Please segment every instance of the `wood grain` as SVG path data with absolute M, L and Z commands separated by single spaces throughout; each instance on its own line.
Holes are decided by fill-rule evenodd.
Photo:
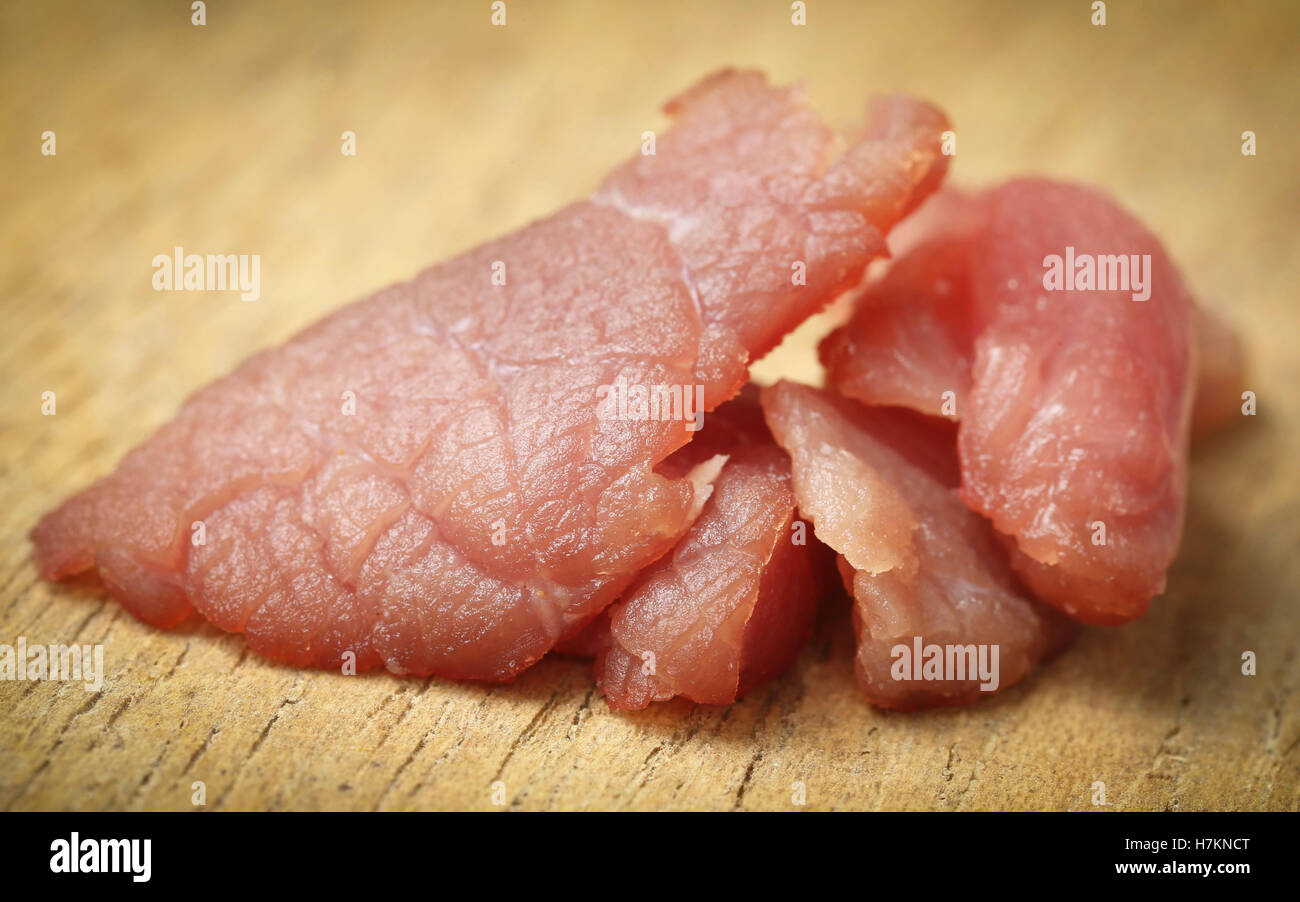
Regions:
M 1104 781 L 1109 809 L 1300 809 L 1300 492 L 1295 449 L 1300 444 L 1297 171 L 1300 15 L 1286 4 L 1111 3 L 1106 27 L 1089 25 L 1089 3 L 809 3 L 807 27 L 791 26 L 788 3 L 593 3 L 509 0 L 507 27 L 492 28 L 487 4 L 209 3 L 207 26 L 191 26 L 189 4 L 7 4 L 1 9 L 0 290 L 4 313 L 0 349 L 0 641 L 104 643 L 107 675 L 99 694 L 72 683 L 0 682 L 0 807 L 15 809 L 191 809 L 194 781 L 205 783 L 207 809 L 491 809 L 497 780 L 507 809 L 790 809 L 801 782 L 809 809 L 1095 809 L 1092 784 Z M 779 80 L 806 79 L 816 105 L 836 123 L 851 124 L 869 91 L 898 88 L 940 101 L 958 123 L 957 181 L 975 185 L 1030 170 L 1104 185 L 1163 235 L 1194 289 L 1246 336 L 1261 415 L 1196 452 L 1185 547 L 1149 617 L 1121 629 L 1088 631 L 1076 648 L 1024 684 L 967 709 L 904 716 L 872 710 L 853 686 L 845 609 L 833 606 L 793 672 L 722 710 L 670 703 L 631 717 L 610 712 L 580 662 L 547 659 L 509 687 L 302 672 L 264 662 L 211 626 L 165 634 L 139 624 L 93 585 L 40 583 L 24 535 L 41 513 L 100 474 L 171 415 L 189 392 L 352 298 L 537 217 L 583 194 L 663 118 L 655 111 L 668 95 L 723 64 L 759 65 Z M 262 255 L 262 299 L 151 291 L 151 259 L 174 248 Z M 816 379 L 813 345 L 825 317 L 802 328 L 758 372 Z M 340 154 L 342 131 L 357 132 L 358 156 Z M 1258 156 L 1241 155 L 1241 132 L 1257 132 Z M 41 392 L 57 392 L 57 416 L 41 416 Z M 57 156 L 40 155 L 43 130 L 57 132 Z M 1241 675 L 1242 651 L 1258 654 L 1258 675 Z

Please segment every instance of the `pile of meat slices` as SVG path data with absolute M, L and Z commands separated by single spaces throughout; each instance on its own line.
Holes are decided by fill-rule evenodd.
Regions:
M 654 148 L 616 169 L 589 199 L 348 306 L 191 396 L 172 421 L 128 454 L 114 471 L 43 518 L 31 533 L 42 575 L 55 580 L 90 570 L 135 616 L 164 628 L 196 615 L 244 636 L 255 652 L 299 665 L 507 681 L 552 651 L 592 656 L 599 685 L 614 708 L 638 708 L 677 696 L 722 705 L 788 669 L 810 634 L 819 603 L 842 586 L 853 596 L 857 678 L 871 703 L 899 709 L 966 703 L 1017 681 L 1072 640 L 1077 622 L 1114 625 L 1139 616 L 1162 588 L 1184 523 L 1189 437 L 1233 418 L 1243 355 L 1232 333 L 1197 309 L 1159 241 L 1098 191 L 1042 180 L 1017 181 L 973 195 L 939 189 L 949 162 L 940 145 L 949 124 L 936 107 L 900 96 L 874 100 L 859 132 L 843 137 L 827 127 L 797 88 L 770 86 L 760 73 L 721 71 L 667 104 L 673 123 Z M 862 288 L 853 317 L 821 344 L 828 385 L 747 386 L 748 366 L 836 296 L 862 285 L 868 264 L 889 255 L 885 235 L 926 200 L 898 235 L 889 269 Z M 1049 254 L 1098 261 L 1048 291 L 1043 274 Z

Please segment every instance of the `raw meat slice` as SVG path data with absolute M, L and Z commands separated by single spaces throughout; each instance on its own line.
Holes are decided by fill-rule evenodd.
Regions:
M 979 195 L 939 235 L 918 245 L 867 291 L 853 320 L 822 344 L 831 386 L 866 403 L 903 405 L 959 418 L 964 498 L 1014 540 L 1013 564 L 1036 594 L 1084 622 L 1113 624 L 1139 616 L 1162 587 L 1180 538 L 1186 487 L 1188 429 L 1192 394 L 1200 391 L 1203 422 L 1238 402 L 1240 353 L 1225 341 L 1222 357 L 1206 360 L 1195 387 L 1191 339 L 1197 316 L 1178 274 L 1157 239 L 1109 200 L 1093 190 L 1040 180 L 1022 180 Z M 1044 277 L 1049 255 L 1149 255 L 1150 299 L 1137 302 L 1132 290 L 1045 290 Z
M 906 406 L 926 414 L 957 419 L 970 392 L 975 336 L 968 284 L 971 236 L 955 233 L 931 241 L 896 259 L 880 279 L 872 283 L 856 301 L 851 320 L 825 338 L 818 351 L 826 371 L 827 384 L 842 394 L 869 405 Z
M 969 281 L 970 255 L 978 222 L 972 218 L 979 199 L 947 187 L 899 229 L 901 241 L 890 238 L 891 249 L 903 249 L 880 278 L 872 281 L 856 300 L 851 319 L 824 339 L 819 354 L 827 372 L 827 383 L 843 394 L 870 405 L 897 405 L 956 420 L 960 418 L 969 394 L 976 336 Z M 1214 313 L 1198 306 L 1193 312 L 1197 351 L 1197 384 L 1192 419 L 1192 439 L 1201 439 L 1228 426 L 1240 413 L 1245 357 L 1240 337 Z
M 798 519 L 791 484 L 789 457 L 774 443 L 764 423 L 756 389 L 750 388 L 712 413 L 701 435 L 664 463 L 663 471 L 691 470 L 714 454 L 728 457 L 702 513 L 673 551 L 645 571 L 621 601 L 615 603 L 565 651 L 596 656 L 597 681 L 612 708 L 636 709 L 680 695 L 704 704 L 727 704 L 788 669 L 812 632 L 818 602 L 833 576 L 833 557 Z
M 884 250 L 882 232 L 935 185 L 946 165 L 937 145 L 944 117 L 928 105 L 899 98 L 878 103 L 867 135 L 845 150 L 794 88 L 770 88 L 758 73 L 728 71 L 711 77 L 668 105 L 677 122 L 658 139 L 656 153 L 625 164 L 588 200 L 334 313 L 279 348 L 260 353 L 190 398 L 172 421 L 126 456 L 115 471 L 41 520 L 32 533 L 41 573 L 55 579 L 92 569 L 131 612 L 153 624 L 170 627 L 196 611 L 226 630 L 242 631 L 254 652 L 304 665 L 386 667 L 395 672 L 507 680 L 594 618 L 642 569 L 672 548 L 702 506 L 708 473 L 674 479 L 654 467 L 692 437 L 688 410 L 643 420 L 636 405 L 608 416 L 609 386 L 700 388 L 708 410 L 740 390 L 749 361 L 773 345 L 786 329 L 859 280 L 865 264 Z M 806 285 L 789 277 L 795 262 L 803 264 Z
M 1039 662 L 1065 648 L 1076 633 L 1075 625 L 1051 608 L 1033 601 L 1017 581 L 990 523 L 967 507 L 958 496 L 955 440 L 951 426 L 900 408 L 870 408 L 827 391 L 783 381 L 763 390 L 762 403 L 772 433 L 792 458 L 794 492 L 801 513 L 814 522 L 816 535 L 840 555 L 840 571 L 855 600 L 853 622 L 858 641 L 855 668 L 861 688 L 875 705 L 904 710 L 969 703 L 1023 679 Z M 944 649 L 944 657 L 970 648 L 975 658 L 961 658 L 962 666 L 980 659 L 982 645 L 988 670 L 983 678 L 971 676 L 977 669 L 937 671 L 920 680 L 903 655 L 928 646 Z

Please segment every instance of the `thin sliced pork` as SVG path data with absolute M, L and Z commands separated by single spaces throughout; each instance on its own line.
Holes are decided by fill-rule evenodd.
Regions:
M 125 457 L 115 471 L 43 518 L 31 533 L 41 574 L 54 580 L 92 569 L 133 614 L 157 626 L 173 626 L 196 612 L 224 629 L 243 632 L 254 652 L 295 663 L 494 680 L 509 679 L 596 617 L 641 571 L 675 546 L 703 505 L 709 475 L 665 476 L 655 467 L 692 437 L 689 410 L 658 418 L 602 415 L 608 386 L 676 387 L 711 410 L 742 388 L 749 362 L 772 347 L 787 330 L 858 280 L 866 264 L 884 251 L 883 233 L 937 184 L 947 164 L 938 143 L 946 122 L 935 108 L 898 97 L 877 102 L 861 139 L 846 146 L 807 105 L 800 89 L 770 87 L 758 73 L 727 71 L 709 78 L 667 105 L 675 120 L 654 149 L 617 169 L 591 198 L 342 309 L 278 348 L 262 352 L 188 399 L 175 418 Z
M 1011 182 L 967 201 L 944 201 L 956 215 L 901 259 L 865 295 L 851 322 L 826 339 L 821 350 L 832 387 L 868 404 L 895 404 L 958 419 L 964 498 L 1013 540 L 1013 564 L 1037 595 L 1084 622 L 1114 624 L 1139 616 L 1160 591 L 1180 541 L 1186 489 L 1188 435 L 1194 394 L 1198 394 L 1198 432 L 1223 423 L 1239 402 L 1241 354 L 1229 331 L 1195 309 L 1173 264 L 1155 237 L 1108 199 L 1093 190 L 1041 180 Z M 1091 283 L 1050 291 L 1044 281 L 1051 256 L 1101 262 Z M 1147 300 L 1131 273 L 1127 287 L 1110 287 L 1112 254 L 1145 268 Z M 1196 370 L 1193 343 L 1215 348 Z
M 665 462 L 664 471 L 686 472 L 719 454 L 727 458 L 702 513 L 673 551 L 643 573 L 624 598 L 612 605 L 578 640 L 562 649 L 571 653 L 595 655 L 597 681 L 612 708 L 638 709 L 679 695 L 704 704 L 727 704 L 788 669 L 812 632 L 818 601 L 833 579 L 833 557 L 796 515 L 788 456 L 775 444 L 764 423 L 756 389 L 751 388 L 713 413 L 701 435 Z
M 951 426 L 902 409 L 870 408 L 826 391 L 783 381 L 763 390 L 762 403 L 771 432 L 792 457 L 794 491 L 801 513 L 814 523 L 816 536 L 840 554 L 841 573 L 855 600 L 853 621 L 858 643 L 854 667 L 862 690 L 875 705 L 904 710 L 969 703 L 1023 679 L 1041 661 L 1064 648 L 1076 632 L 1073 624 L 1054 610 L 1033 600 L 1013 575 L 1004 552 L 989 522 L 969 509 L 958 496 L 955 440 Z M 961 666 L 923 670 L 921 649 L 942 648 L 944 661 Z M 990 666 L 980 677 L 978 660 Z
M 969 278 L 980 198 L 947 187 L 899 229 L 900 241 L 891 236 L 890 245 L 900 256 L 857 297 L 851 319 L 824 339 L 819 352 L 827 373 L 827 383 L 841 393 L 869 405 L 897 405 L 959 421 L 971 389 L 971 375 L 977 331 Z M 1191 437 L 1198 440 L 1225 429 L 1240 415 L 1246 358 L 1240 336 L 1211 310 L 1197 306 L 1193 314 L 1197 366 Z

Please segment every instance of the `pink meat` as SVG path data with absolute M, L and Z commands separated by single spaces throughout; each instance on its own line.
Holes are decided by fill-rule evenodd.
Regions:
M 683 418 L 639 420 L 602 415 L 601 386 L 702 386 L 708 409 L 736 393 L 746 380 L 747 363 L 774 345 L 785 331 L 859 279 L 866 264 L 884 249 L 883 232 L 934 187 L 946 166 L 937 144 L 945 122 L 937 109 L 898 97 L 876 103 L 866 135 L 846 149 L 793 88 L 772 88 L 755 72 L 724 72 L 709 78 L 668 105 L 676 123 L 659 137 L 655 156 L 639 156 L 614 172 L 592 198 L 343 309 L 193 395 L 170 422 L 125 457 L 114 472 L 40 520 L 32 535 L 41 572 L 53 580 L 94 569 L 110 592 L 143 621 L 170 627 L 196 612 L 224 629 L 243 632 L 253 651 L 303 665 L 385 667 L 396 672 L 507 680 L 584 626 L 681 537 L 702 506 L 707 477 L 665 476 L 655 466 L 692 437 Z M 795 262 L 804 264 L 806 284 L 791 281 Z
M 564 651 L 595 656 L 598 683 L 613 708 L 638 709 L 679 695 L 704 704 L 727 704 L 788 669 L 812 632 L 818 601 L 833 577 L 833 558 L 796 516 L 789 459 L 771 438 L 763 421 L 756 390 L 749 389 L 714 412 L 700 436 L 669 459 L 664 468 L 679 472 L 695 468 L 715 454 L 727 457 L 703 512 L 672 552 L 646 570 L 626 594 Z
M 960 419 L 963 495 L 1013 541 L 1013 564 L 1037 595 L 1086 623 L 1118 623 L 1140 615 L 1160 591 L 1179 542 L 1185 501 L 1188 433 L 1193 393 L 1200 392 L 1198 431 L 1207 431 L 1239 402 L 1241 353 L 1234 341 L 1204 338 L 1222 347 L 1197 370 L 1191 341 L 1199 317 L 1176 270 L 1156 238 L 1104 196 L 1089 189 L 1039 180 L 1016 181 L 968 200 L 944 200 L 958 215 L 896 263 L 865 295 L 852 321 L 821 346 L 831 385 L 868 404 L 896 404 Z M 1081 254 L 1150 254 L 1152 273 L 1151 299 L 1135 302 L 1130 291 L 1046 291 L 1043 283 L 1046 256 L 1065 254 L 1068 245 Z
M 959 421 L 970 393 L 976 334 L 969 277 L 980 199 L 946 187 L 916 215 L 909 218 L 890 240 L 891 248 L 901 253 L 880 278 L 872 282 L 858 297 L 852 318 L 824 340 L 819 351 L 830 385 L 841 393 L 870 405 L 897 405 Z M 1197 306 L 1193 313 L 1196 341 L 1197 377 L 1192 422 L 1192 439 L 1199 439 L 1223 429 L 1239 416 L 1246 355 L 1239 336 L 1213 312 Z M 952 406 L 945 406 L 945 392 L 952 392 Z
M 968 286 L 970 235 L 957 235 L 936 239 L 898 258 L 858 299 L 851 320 L 825 338 L 818 351 L 827 373 L 827 384 L 844 395 L 870 405 L 904 406 L 933 416 L 959 417 L 969 396 L 974 355 L 974 326 Z
M 802 514 L 813 521 L 817 536 L 839 554 L 842 577 L 855 600 L 853 621 L 858 643 L 855 666 L 861 688 L 875 705 L 904 710 L 969 703 L 1023 679 L 1039 662 L 1066 647 L 1076 627 L 1059 613 L 1032 600 L 1011 572 L 1006 555 L 988 521 L 969 509 L 959 497 L 955 439 L 951 427 L 902 409 L 869 408 L 826 391 L 783 381 L 763 390 L 762 402 L 772 433 L 791 456 L 795 496 Z M 954 670 L 917 680 L 897 649 L 929 646 L 997 649 L 995 679 L 985 681 Z

